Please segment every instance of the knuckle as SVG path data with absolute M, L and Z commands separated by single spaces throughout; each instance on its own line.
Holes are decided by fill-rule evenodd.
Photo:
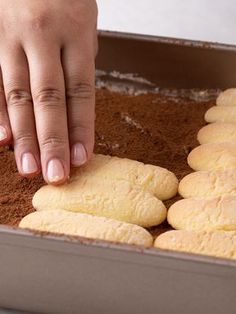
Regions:
M 30 12 L 27 17 L 26 22 L 27 20 L 27 25 L 29 28 L 30 29 L 37 32 L 46 30 L 49 27 L 50 21 L 51 20 L 49 14 L 46 12 L 42 12 L 35 14 L 34 12 L 34 14 Z
M 71 139 L 75 142 L 79 141 L 92 142 L 94 137 L 94 126 L 91 122 L 91 124 L 83 125 L 71 125 L 69 128 L 69 133 L 70 139 Z
M 24 145 L 28 143 L 33 143 L 34 139 L 34 138 L 33 134 L 29 132 L 30 133 L 28 133 L 24 131 L 19 131 L 14 137 L 14 143 L 17 145 Z
M 39 90 L 35 96 L 35 100 L 36 104 L 53 103 L 58 103 L 62 102 L 63 98 L 62 94 L 58 89 L 54 88 L 44 88 L 40 90 Z
M 40 140 L 40 145 L 42 149 L 46 150 L 50 149 L 59 148 L 65 149 L 65 148 L 67 144 L 67 140 L 59 136 L 55 135 L 46 135 L 45 137 Z
M 69 126 L 69 131 L 70 135 L 79 135 L 87 133 L 91 132 L 90 131 L 90 125 L 81 125 L 81 124 L 80 120 L 77 124 L 75 123 L 73 123 L 73 124 Z
M 94 129 L 95 121 L 95 113 L 93 112 L 90 113 L 88 117 L 86 117 L 79 115 L 75 115 L 74 114 L 73 119 L 69 119 L 69 125 L 68 127 L 70 132 L 77 132 L 79 133 L 84 132 L 88 133 L 92 131 Z
M 28 104 L 32 104 L 32 98 L 30 92 L 27 91 L 22 89 L 13 89 L 8 92 L 7 91 L 6 100 L 8 105 L 11 106 L 20 106 Z
M 80 28 L 86 25 L 90 28 L 92 24 L 92 20 L 95 24 L 96 23 L 98 12 L 98 8 L 96 0 L 87 0 L 85 1 L 75 2 L 73 6 L 73 3 L 68 13 L 69 14 L 70 22 L 75 26 Z
M 85 82 L 78 82 L 80 83 L 75 83 L 71 84 L 71 86 L 67 88 L 66 92 L 66 96 L 67 100 L 76 99 L 89 99 L 94 98 L 95 92 L 94 87 L 92 84 Z

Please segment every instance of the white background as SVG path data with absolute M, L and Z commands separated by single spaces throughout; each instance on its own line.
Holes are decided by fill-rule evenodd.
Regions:
M 99 21 L 98 25 L 99 29 L 108 30 L 115 30 L 127 32 L 182 38 L 211 41 L 216 42 L 236 44 L 236 0 L 97 0 L 99 11 Z

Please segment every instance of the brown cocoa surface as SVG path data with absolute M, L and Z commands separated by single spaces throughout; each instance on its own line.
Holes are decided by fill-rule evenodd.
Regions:
M 167 168 L 175 173 L 179 179 L 180 179 L 191 171 L 186 162 L 186 158 L 191 149 L 198 145 L 196 138 L 197 132 L 205 123 L 203 118 L 205 113 L 208 108 L 214 105 L 215 101 L 199 102 L 186 98 L 170 97 L 151 93 L 136 96 L 117 93 L 103 89 L 97 91 L 96 128 L 96 137 L 95 152 L 133 159 Z M 43 183 L 41 176 L 30 180 L 20 177 L 15 166 L 14 155 L 12 151 L 2 151 L 0 157 L 0 224 L 17 225 L 22 217 L 33 211 L 31 200 L 33 195 Z M 168 227 L 167 223 L 153 230 L 155 234 L 160 232 Z M 167 207 L 174 202 L 178 197 L 166 202 Z

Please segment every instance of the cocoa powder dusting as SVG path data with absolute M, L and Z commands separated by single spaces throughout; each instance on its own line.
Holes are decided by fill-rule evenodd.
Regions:
M 97 90 L 96 125 L 96 137 L 95 152 L 133 159 L 167 168 L 175 173 L 179 179 L 192 171 L 187 164 L 186 159 L 189 152 L 198 145 L 196 138 L 198 130 L 205 124 L 204 119 L 204 115 L 208 108 L 214 105 L 216 101 L 198 102 L 186 98 L 168 97 L 152 93 L 135 96 L 117 93 L 103 89 Z M 0 224 L 17 225 L 24 216 L 33 211 L 32 204 L 32 198 L 35 192 L 44 184 L 41 176 L 30 180 L 20 177 L 15 166 L 14 156 L 12 151 L 4 151 L 0 153 L 0 177 L 1 181 L 0 196 Z M 170 227 L 165 223 L 161 226 L 152 230 L 155 235 Z M 167 207 L 174 202 L 178 197 L 166 202 Z
M 43 183 L 41 176 L 30 180 L 22 177 L 19 175 L 17 170 L 14 157 L 14 152 L 5 150 L 0 153 L 0 178 L 1 182 L 0 189 L 0 224 L 5 224 L 14 226 L 18 224 L 21 219 L 26 215 L 33 211 L 32 204 L 32 197 L 37 190 Z

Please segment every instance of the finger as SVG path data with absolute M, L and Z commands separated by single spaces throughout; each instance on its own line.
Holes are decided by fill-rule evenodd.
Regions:
M 8 116 L 6 102 L 4 89 L 3 85 L 2 72 L 0 68 L 0 146 L 3 146 L 10 143 L 12 138 L 12 136 L 9 118 Z
M 75 43 L 66 46 L 62 55 L 62 61 L 64 72 L 66 88 L 67 105 L 69 129 L 69 134 L 71 149 L 71 163 L 76 166 L 79 166 L 85 163 L 92 155 L 94 144 L 94 131 L 95 109 L 95 88 L 94 84 L 95 76 L 94 53 L 91 46 L 91 51 L 89 52 Z
M 37 174 L 40 170 L 40 164 L 39 153 L 35 128 L 32 101 L 30 92 L 28 68 L 26 58 L 23 51 L 20 47 L 12 47 L 10 52 L 2 53 L 1 62 L 3 77 L 3 81 L 7 104 L 8 112 L 10 120 L 14 144 L 14 150 L 18 169 L 21 174 L 25 176 L 31 176 Z
M 69 144 L 67 124 L 67 114 L 65 100 L 65 89 L 63 72 L 60 57 L 60 49 L 53 45 L 46 46 L 44 42 L 32 44 L 31 49 L 26 50 L 29 66 L 30 73 L 31 91 L 33 99 L 37 133 L 41 156 L 41 162 L 44 178 L 48 183 L 57 184 L 62 183 L 68 179 L 70 168 L 70 161 Z

